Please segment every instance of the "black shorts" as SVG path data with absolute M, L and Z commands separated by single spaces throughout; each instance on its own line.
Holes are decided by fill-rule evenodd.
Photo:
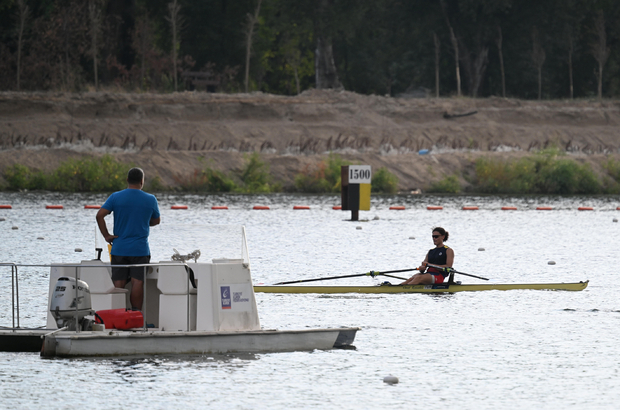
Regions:
M 142 281 L 144 281 L 144 272 L 148 267 L 139 266 L 141 267 L 112 267 L 112 281 L 124 280 L 128 281 L 132 278 Z M 150 255 L 137 257 L 131 256 L 121 256 L 111 255 L 111 265 L 146 264 L 150 262 Z

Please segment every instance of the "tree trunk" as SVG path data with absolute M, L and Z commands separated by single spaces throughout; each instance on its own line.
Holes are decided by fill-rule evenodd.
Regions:
M 246 94 L 249 90 L 249 76 L 251 53 L 253 40 L 254 28 L 258 20 L 262 0 L 258 0 L 254 15 L 247 14 L 248 22 L 246 36 L 246 50 L 245 69 L 244 86 Z
M 331 38 L 323 38 L 320 34 L 317 38 L 317 45 L 315 55 L 315 67 L 316 89 L 341 89 L 342 85 L 339 80 L 333 56 L 332 43 Z
M 297 95 L 299 95 L 301 91 L 300 88 L 300 82 L 298 72 L 298 68 L 296 65 L 294 68 L 294 74 L 296 86 Z
M 89 5 L 89 15 L 91 23 L 91 45 L 93 57 L 93 63 L 95 86 L 95 90 L 98 90 L 98 64 L 97 60 L 98 42 L 97 36 L 100 29 L 101 10 L 97 7 L 96 0 L 90 0 Z
M 535 26 L 532 31 L 532 41 L 533 47 L 531 56 L 538 73 L 538 100 L 542 100 L 542 67 L 546 59 L 546 54 L 540 42 L 538 31 Z
M 440 80 L 439 74 L 440 52 L 440 41 L 438 37 L 435 32 L 433 32 L 433 36 L 435 48 L 435 91 L 436 98 L 439 98 L 439 94 L 440 94 L 439 90 Z
M 572 100 L 574 97 L 574 89 L 573 76 L 572 61 L 572 57 L 574 49 L 573 40 L 572 35 L 570 35 L 568 40 L 569 42 L 568 54 L 569 76 L 569 89 L 570 99 Z
M 17 84 L 17 91 L 21 90 L 20 89 L 21 79 L 21 56 L 23 44 L 23 38 L 25 27 L 26 22 L 28 18 L 30 11 L 24 0 L 17 0 L 18 10 L 18 39 L 17 62 L 17 76 L 16 80 Z
M 179 32 L 181 23 L 179 14 L 181 7 L 178 3 L 178 0 L 174 0 L 174 1 L 168 4 L 169 16 L 165 18 L 169 21 L 171 27 L 172 41 L 172 47 L 171 54 L 172 56 L 173 70 L 174 88 L 175 92 L 178 91 L 178 73 L 177 62 L 178 58 L 177 54 L 179 38 Z
M 467 74 L 469 90 L 472 97 L 476 99 L 482 83 L 488 62 L 488 47 L 482 45 L 479 39 L 478 40 L 477 49 L 475 54 L 468 51 L 467 47 L 464 44 L 460 47 L 463 52 L 463 57 L 464 67 Z
M 460 67 L 459 58 L 459 47 L 457 38 L 451 25 L 448 16 L 446 9 L 445 1 L 441 0 L 441 4 L 443 13 L 450 33 L 450 37 L 452 45 L 454 52 L 455 65 L 457 88 L 457 96 L 459 97 L 462 95 L 461 88 Z
M 598 36 L 598 42 L 591 44 L 591 51 L 598 63 L 598 85 L 597 89 L 598 99 L 602 101 L 603 68 L 610 54 L 610 50 L 607 46 L 606 41 L 606 34 L 605 19 L 602 11 L 599 11 L 597 18 L 595 21 L 595 31 Z
M 538 100 L 541 100 L 542 96 L 542 66 L 541 64 L 538 68 Z
M 502 31 L 500 26 L 498 26 L 498 33 L 497 42 L 498 52 L 500 63 L 501 78 L 502 88 L 502 97 L 505 98 L 506 96 L 505 77 L 505 73 L 503 57 L 502 44 L 503 40 Z

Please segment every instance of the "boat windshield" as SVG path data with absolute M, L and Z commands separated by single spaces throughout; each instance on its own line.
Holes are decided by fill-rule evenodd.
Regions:
M 249 255 L 246 238 L 245 227 L 240 225 L 176 225 L 162 224 L 151 229 L 149 240 L 151 252 L 151 263 L 163 261 L 170 261 L 176 250 L 181 255 L 189 255 L 198 250 L 200 253 L 199 262 L 210 263 L 214 259 L 241 259 L 245 263 L 249 264 Z M 98 229 L 96 229 L 96 248 L 108 249 Z M 104 251 L 101 257 L 102 261 L 109 261 L 109 253 Z M 194 262 L 191 257 L 189 262 Z

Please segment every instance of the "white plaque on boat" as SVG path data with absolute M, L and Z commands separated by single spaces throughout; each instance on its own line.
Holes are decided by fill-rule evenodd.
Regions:
M 222 310 L 229 311 L 252 311 L 252 294 L 253 290 L 251 285 L 247 284 L 230 284 L 228 285 L 220 285 L 220 306 Z

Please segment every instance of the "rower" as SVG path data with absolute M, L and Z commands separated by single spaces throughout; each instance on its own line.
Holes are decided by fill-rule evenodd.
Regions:
M 432 231 L 432 237 L 435 248 L 429 250 L 424 260 L 418 269 L 419 273 L 412 276 L 412 277 L 401 283 L 401 285 L 416 285 L 423 284 L 428 285 L 444 283 L 445 280 L 449 275 L 448 284 L 454 283 L 453 272 L 445 268 L 452 268 L 454 257 L 454 251 L 443 243 L 448 240 L 449 234 L 446 230 L 440 227 L 435 227 Z

